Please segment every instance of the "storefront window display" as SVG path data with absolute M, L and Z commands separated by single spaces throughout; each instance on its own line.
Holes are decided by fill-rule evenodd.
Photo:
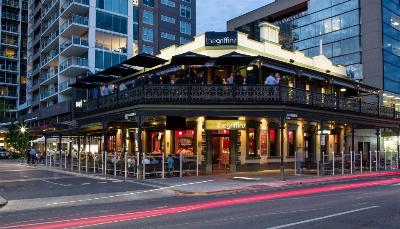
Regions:
M 256 129 L 254 128 L 249 128 L 248 131 L 248 157 L 251 158 L 256 158 L 258 156 L 257 149 L 256 133 Z
M 276 143 L 277 145 L 277 129 L 273 128 L 270 128 L 269 131 L 269 156 L 271 157 L 275 157 L 279 156 L 276 147 L 277 147 Z
M 296 140 L 295 142 L 296 136 L 296 131 L 294 130 L 289 130 L 288 133 L 288 145 L 289 143 L 288 150 L 289 148 L 288 156 L 291 157 L 295 156 Z
M 164 148 L 164 133 L 160 131 L 156 131 L 158 132 L 150 132 L 149 137 L 150 135 L 150 145 L 149 152 L 152 154 L 160 154 L 163 152 Z
M 179 155 L 188 156 L 193 156 L 194 154 L 194 134 L 195 134 L 194 130 L 187 130 L 183 131 L 175 131 L 175 154 Z

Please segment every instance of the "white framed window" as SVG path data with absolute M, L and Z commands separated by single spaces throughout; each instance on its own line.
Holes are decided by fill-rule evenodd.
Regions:
M 184 34 L 191 35 L 191 23 L 183 21 L 180 21 L 180 32 Z
M 173 34 L 168 33 L 164 32 L 161 32 L 161 37 L 165 39 L 172 40 L 176 40 L 176 36 Z
M 180 16 L 186 18 L 191 19 L 191 7 L 184 5 L 180 5 Z
M 166 23 L 176 24 L 176 20 L 175 18 L 164 15 L 161 15 L 161 21 L 168 22 Z
M 161 0 L 161 4 L 163 4 L 170 7 L 175 7 L 176 6 L 174 1 L 170 0 Z

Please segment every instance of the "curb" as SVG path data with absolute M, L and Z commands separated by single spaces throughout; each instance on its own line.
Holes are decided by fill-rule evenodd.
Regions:
M 0 196 L 0 208 L 1 208 L 7 205 L 8 202 L 9 201 Z

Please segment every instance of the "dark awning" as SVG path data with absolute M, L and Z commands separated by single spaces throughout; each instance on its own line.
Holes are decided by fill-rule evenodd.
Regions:
M 180 54 L 172 57 L 171 64 L 174 65 L 205 65 L 210 59 L 210 57 L 192 52 L 185 52 L 187 53 Z
M 101 75 L 97 73 L 89 76 L 81 80 L 83 81 L 93 83 L 91 82 L 104 83 L 108 83 L 115 80 L 119 78 L 119 77 L 111 75 Z
M 74 83 L 69 85 L 71 87 L 83 89 L 91 89 L 96 88 L 101 86 L 101 84 L 100 83 L 90 82 L 80 81 L 78 81 Z
M 109 75 L 123 77 L 131 75 L 140 71 L 140 70 L 133 68 L 133 67 L 121 64 L 119 64 L 106 69 L 102 71 L 97 73 L 99 75 Z
M 256 56 L 252 56 L 235 52 L 232 52 L 225 55 L 216 58 L 215 65 L 232 66 L 243 66 L 248 65 L 252 62 L 257 58 Z
M 163 59 L 149 54 L 143 53 L 135 56 L 121 63 L 122 64 L 126 65 L 135 66 L 141 67 L 150 68 L 166 63 L 168 61 Z

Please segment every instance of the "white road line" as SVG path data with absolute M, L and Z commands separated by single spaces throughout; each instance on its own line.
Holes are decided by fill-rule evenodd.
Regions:
M 83 183 L 81 184 L 82 186 L 86 185 L 90 185 L 92 183 Z
M 42 179 L 41 180 L 41 181 L 55 185 L 63 186 L 64 187 L 68 187 L 72 185 L 70 184 L 62 184 L 50 181 Z
M 96 183 L 103 184 L 107 184 L 109 182 L 98 182 Z
M 122 180 L 115 180 L 111 182 L 115 183 L 120 183 L 125 181 Z
M 9 172 L 22 172 L 27 171 L 38 170 L 36 169 L 22 169 L 18 170 L 0 170 L 0 173 Z
M 300 221 L 288 224 L 272 227 L 266 228 L 269 229 L 278 229 L 283 228 L 290 227 L 302 224 L 304 224 L 321 220 L 335 217 L 353 213 L 367 210 L 375 208 L 377 208 L 380 206 L 371 206 L 369 207 L 361 208 L 343 212 L 338 213 L 316 218 Z
M 119 194 L 107 196 L 98 197 L 86 199 L 81 199 L 69 201 L 60 202 L 56 202 L 47 204 L 45 205 L 50 206 L 65 204 L 68 204 L 82 202 L 88 202 L 97 200 L 101 200 L 115 198 L 119 197 L 128 196 L 134 195 L 147 193 L 152 192 L 157 192 L 157 191 L 170 189 L 175 187 L 190 186 L 188 185 L 201 184 L 215 181 L 213 180 L 206 180 L 204 181 L 194 182 L 183 184 L 175 185 L 148 190 L 134 192 Z
M 396 183 L 398 184 L 394 184 L 391 186 L 400 186 L 400 183 Z

